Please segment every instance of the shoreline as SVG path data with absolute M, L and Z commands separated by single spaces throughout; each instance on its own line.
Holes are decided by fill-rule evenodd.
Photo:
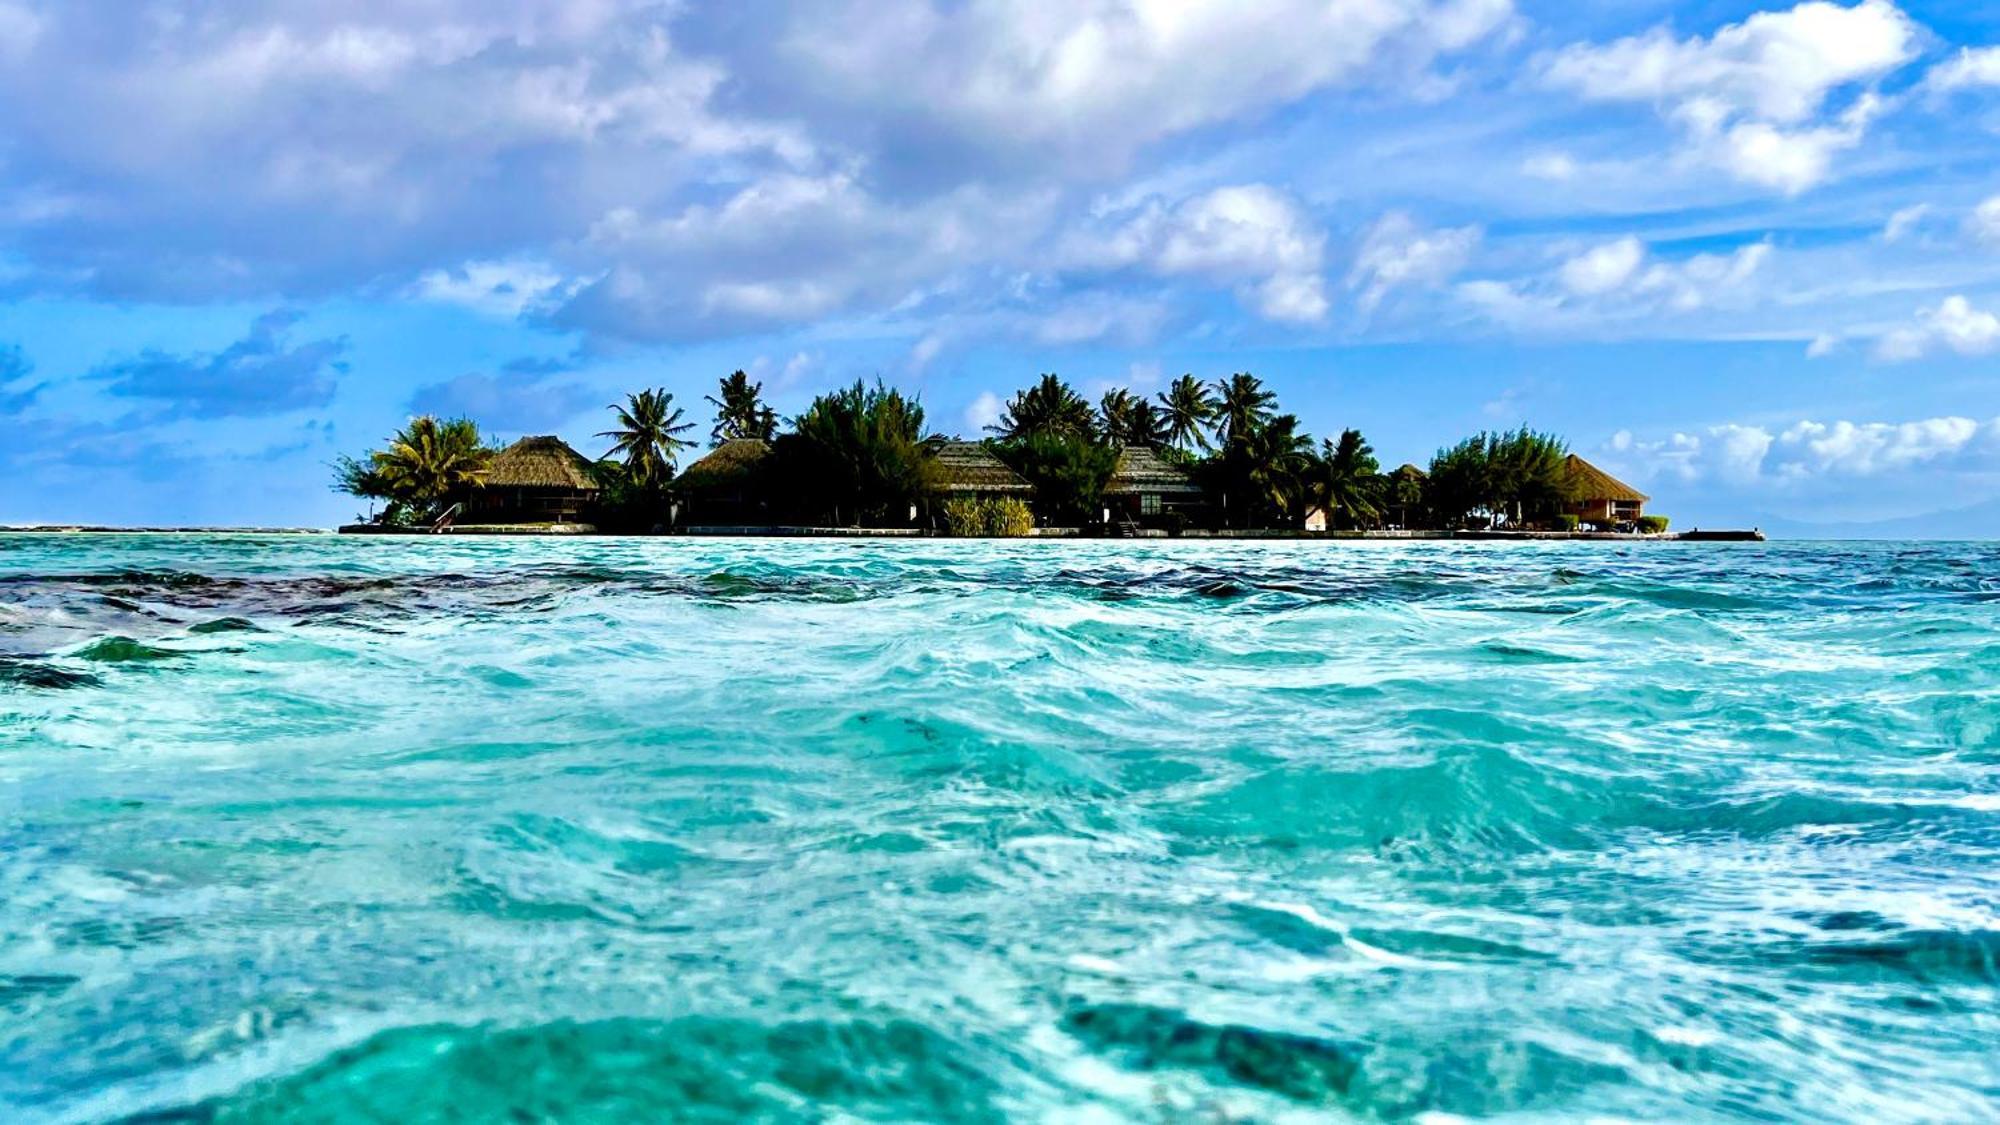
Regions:
M 616 539 L 729 538 L 980 539 L 993 537 L 947 537 L 919 529 L 794 526 L 695 526 L 664 534 L 601 533 L 588 525 L 463 525 L 440 532 L 417 528 L 392 528 L 373 525 L 346 525 L 336 528 L 269 527 L 128 527 L 52 524 L 0 527 L 0 535 L 253 535 L 288 536 L 358 535 L 388 537 L 472 536 Z M 1137 535 L 1093 535 L 1080 528 L 1038 528 L 1020 539 L 1130 541 L 1521 542 L 1762 542 L 1768 539 L 1760 530 L 1702 529 L 1654 534 L 1602 532 L 1520 531 L 1344 531 L 1322 532 L 1286 529 L 1187 530 L 1173 536 L 1160 529 L 1142 529 Z

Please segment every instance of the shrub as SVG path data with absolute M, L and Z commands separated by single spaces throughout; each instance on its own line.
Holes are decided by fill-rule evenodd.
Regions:
M 1031 534 L 1034 527 L 1034 516 L 1028 504 L 1021 499 L 1008 497 L 986 501 L 985 526 L 986 534 L 997 537 L 1025 537 Z
M 950 499 L 941 504 L 944 534 L 953 537 L 1023 537 L 1030 534 L 1034 525 L 1032 512 L 1025 502 L 1014 498 L 990 499 Z
M 984 534 L 984 515 L 980 500 L 952 499 L 944 502 L 941 507 L 944 534 L 953 537 L 974 537 Z
M 1670 522 L 1668 517 L 1656 515 L 1646 515 L 1640 517 L 1637 522 L 1638 531 L 1647 534 L 1661 534 L 1667 530 Z
M 1574 514 L 1564 513 L 1554 516 L 1553 526 L 1555 530 L 1563 532 L 1574 532 L 1578 530 L 1580 523 L 1579 517 Z
M 1593 531 L 1609 533 L 1618 531 L 1618 525 L 1615 520 L 1601 519 L 1589 520 L 1589 526 Z

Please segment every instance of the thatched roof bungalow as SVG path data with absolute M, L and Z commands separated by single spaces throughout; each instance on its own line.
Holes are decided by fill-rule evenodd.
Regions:
M 1168 512 L 1199 507 L 1206 501 L 1204 491 L 1181 469 L 1165 460 L 1151 447 L 1132 445 L 1122 449 L 1104 493 L 1106 504 L 1116 518 L 1145 520 Z
M 481 486 L 474 491 L 467 505 L 469 522 L 500 523 L 575 523 L 596 501 L 601 490 L 592 470 L 592 463 L 555 435 L 524 437 L 493 456 Z
M 682 500 L 681 522 L 699 525 L 739 525 L 763 523 L 769 518 L 760 485 L 765 463 L 770 454 L 770 443 L 759 439 L 742 438 L 727 440 L 687 467 L 675 481 L 674 490 Z
M 965 499 L 1011 497 L 1026 500 L 1034 493 L 1032 485 L 996 457 L 985 443 L 974 441 L 948 441 L 939 446 L 936 457 L 939 474 L 937 492 L 946 499 Z
M 1574 454 L 1570 454 L 1564 463 L 1569 497 L 1565 510 L 1585 522 L 1604 522 L 1625 523 L 1635 521 L 1643 514 L 1643 508 L 1649 497 Z

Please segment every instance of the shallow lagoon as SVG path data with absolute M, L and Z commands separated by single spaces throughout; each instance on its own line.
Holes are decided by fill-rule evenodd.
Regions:
M 1134 1120 L 1354 1116 L 1973 1119 L 1993 1113 L 2000 1077 L 2000 549 L 1989 545 L 1312 543 L 350 539 L 220 536 L 0 536 L 0 1118 L 40 1122 L 157 1113 L 197 1120 L 785 1118 Z

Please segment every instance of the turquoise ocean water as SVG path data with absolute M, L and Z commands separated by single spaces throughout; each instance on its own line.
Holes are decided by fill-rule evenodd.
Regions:
M 1668 1119 L 1980 1120 L 2000 1101 L 2000 548 L 1982 545 L 1230 544 L 0 536 L 0 1121 L 308 1121 Z

